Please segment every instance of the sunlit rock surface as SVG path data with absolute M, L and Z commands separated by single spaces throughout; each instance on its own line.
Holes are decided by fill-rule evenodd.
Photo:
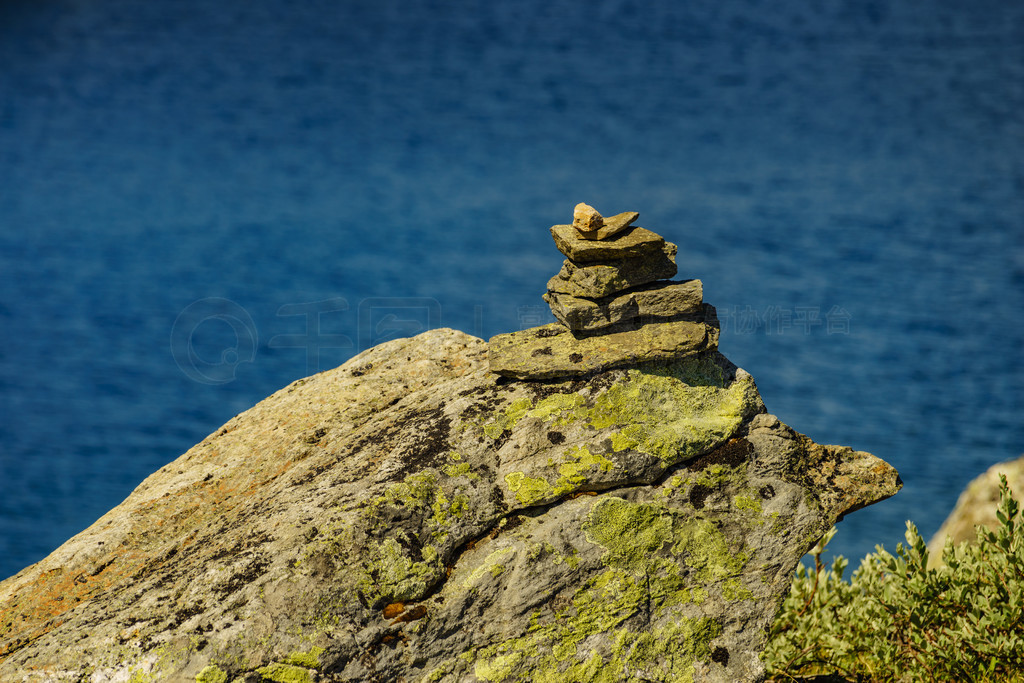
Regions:
M 233 420 L 141 484 L 129 498 L 43 561 L 0 583 L 0 680 L 5 681 L 629 681 L 755 681 L 762 675 L 758 653 L 799 558 L 842 514 L 895 494 L 901 484 L 893 468 L 867 453 L 813 443 L 766 412 L 752 378 L 712 349 L 673 361 L 644 363 L 570 379 L 518 380 L 490 372 L 485 341 L 441 328 L 371 349 L 337 368 L 291 384 Z

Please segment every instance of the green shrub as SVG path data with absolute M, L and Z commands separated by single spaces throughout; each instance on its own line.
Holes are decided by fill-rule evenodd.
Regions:
M 821 553 L 836 529 L 831 530 L 813 550 L 815 569 L 800 566 L 792 588 L 771 631 L 764 659 L 771 681 L 943 682 L 952 681 L 1024 681 L 1024 534 L 1019 525 L 1019 506 L 1001 475 L 998 529 L 990 531 L 978 526 L 976 544 L 955 546 L 948 540 L 942 554 L 943 566 L 928 570 L 928 548 L 913 523 L 907 522 L 906 546 L 898 543 L 895 556 L 876 545 L 876 552 L 866 557 L 849 582 L 842 580 L 847 560 L 839 555 L 828 569 L 821 563 Z

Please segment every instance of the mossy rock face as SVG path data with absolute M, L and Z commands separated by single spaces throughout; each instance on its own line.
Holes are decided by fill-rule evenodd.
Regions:
M 714 351 L 590 373 L 587 377 L 518 382 L 489 372 L 486 342 L 452 330 L 437 330 L 370 349 L 336 369 L 293 383 L 233 420 L 141 484 L 127 500 L 43 561 L 0 583 L 0 680 L 622 681 L 755 680 L 762 674 L 758 654 L 799 557 L 845 512 L 894 494 L 899 485 L 895 470 L 869 454 L 815 444 L 766 413 L 752 378 Z

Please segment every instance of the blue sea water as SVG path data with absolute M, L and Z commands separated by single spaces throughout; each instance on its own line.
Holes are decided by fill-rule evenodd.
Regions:
M 0 579 L 38 560 L 125 498 L 139 482 L 232 417 L 296 378 L 335 366 L 366 346 L 442 324 L 484 337 L 547 321 L 542 292 L 562 261 L 546 229 L 584 200 L 606 213 L 640 210 L 641 223 L 679 244 L 680 277 L 699 277 L 723 321 L 722 352 L 755 376 L 769 410 L 817 440 L 873 452 L 899 468 L 906 485 L 900 495 L 843 520 L 832 548 L 854 558 L 901 540 L 907 518 L 934 533 L 966 482 L 988 466 L 1024 453 L 1024 5 L 993 0 L 717 2 L 390 0 L 331 2 L 21 0 L 0 4 Z

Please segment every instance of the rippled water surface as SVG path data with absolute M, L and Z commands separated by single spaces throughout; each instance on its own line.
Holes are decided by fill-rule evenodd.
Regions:
M 141 480 L 241 411 L 292 380 L 336 365 L 367 345 L 442 324 L 485 337 L 529 325 L 547 312 L 539 296 L 561 260 L 546 230 L 585 200 L 607 213 L 640 210 L 642 223 L 680 245 L 680 276 L 701 278 L 723 321 L 722 351 L 755 376 L 770 411 L 817 440 L 871 451 L 898 467 L 907 486 L 901 494 L 844 520 L 833 547 L 855 557 L 901 539 L 906 518 L 934 533 L 966 481 L 991 464 L 1024 453 L 1024 369 L 1024 5 L 991 0 L 903 2 L 472 2 L 166 2 L 42 0 L 0 6 L 0 578 L 38 560 L 126 497 Z

